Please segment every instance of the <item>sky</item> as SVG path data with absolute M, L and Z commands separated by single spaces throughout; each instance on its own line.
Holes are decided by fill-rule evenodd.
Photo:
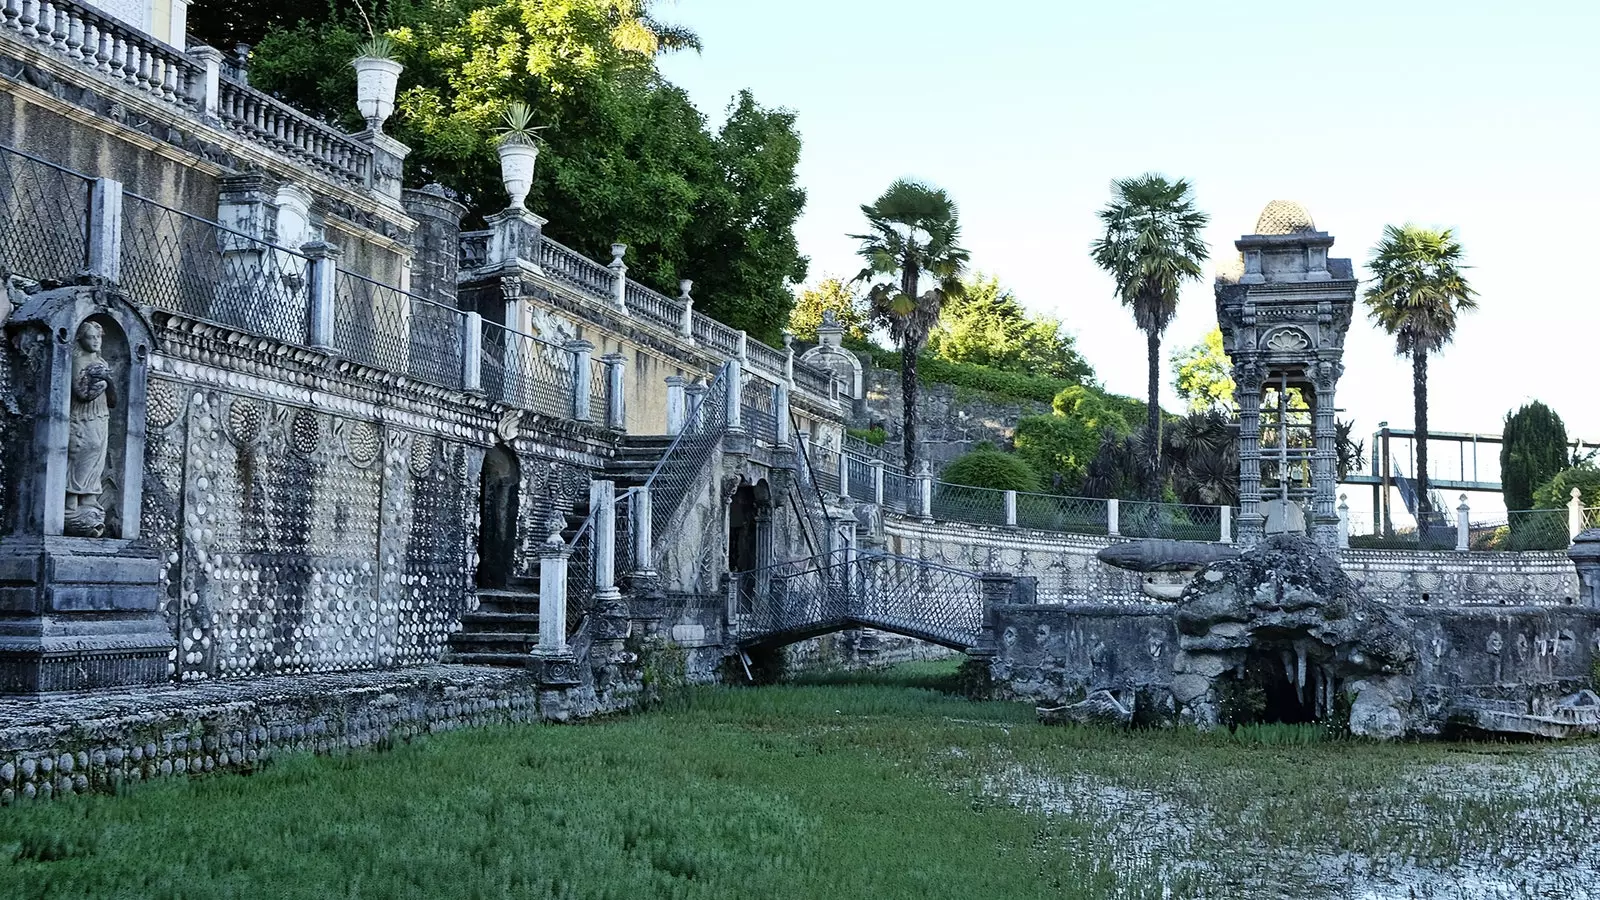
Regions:
M 1462 318 L 1455 343 L 1431 362 L 1430 423 L 1434 430 L 1499 433 L 1505 412 L 1537 397 L 1563 415 L 1571 435 L 1600 443 L 1600 382 L 1594 362 L 1599 330 L 1595 162 L 1600 159 L 1600 2 L 1393 1 L 1318 3 L 1123 0 L 1114 3 L 914 0 L 680 0 L 658 3 L 657 17 L 695 29 L 706 49 L 666 57 L 660 67 L 717 124 L 734 92 L 749 87 L 761 103 L 795 110 L 804 143 L 798 176 L 809 197 L 796 231 L 813 280 L 859 270 L 849 233 L 861 230 L 860 209 L 899 176 L 915 177 L 946 189 L 958 203 L 973 268 L 995 274 L 1030 308 L 1062 319 L 1108 389 L 1140 397 L 1145 393 L 1145 342 L 1086 253 L 1113 179 L 1151 171 L 1189 179 L 1211 222 L 1212 261 L 1227 258 L 1268 200 L 1297 200 L 1336 241 L 1332 254 L 1363 264 L 1386 223 L 1452 227 L 1464 245 L 1480 308 Z M 1385 419 L 1395 428 L 1413 425 L 1410 366 L 1359 312 L 1348 339 L 1339 405 L 1364 435 Z M 1166 348 L 1195 344 L 1215 323 L 1211 279 L 1185 287 Z M 1164 360 L 1164 406 L 1180 407 Z

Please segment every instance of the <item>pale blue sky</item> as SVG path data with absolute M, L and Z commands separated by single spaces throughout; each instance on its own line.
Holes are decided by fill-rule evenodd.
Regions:
M 698 30 L 707 49 L 666 59 L 662 67 L 716 122 L 734 91 L 749 86 L 761 102 L 795 109 L 805 143 L 799 177 L 810 196 L 798 233 L 814 279 L 857 271 L 847 233 L 860 229 L 859 207 L 903 174 L 947 188 L 959 203 L 975 267 L 996 273 L 1029 306 L 1062 317 L 1109 389 L 1143 396 L 1145 343 L 1085 253 L 1112 178 L 1153 170 L 1191 179 L 1212 222 L 1213 259 L 1228 253 L 1269 199 L 1298 199 L 1338 241 L 1333 253 L 1362 263 L 1386 222 L 1454 226 L 1466 247 L 1483 308 L 1463 321 L 1455 344 L 1432 365 L 1431 419 L 1434 429 L 1497 432 L 1505 411 L 1533 396 L 1553 405 L 1577 435 L 1600 441 L 1599 313 L 1595 286 L 1594 167 L 1600 143 L 1600 2 L 1161 2 L 1072 3 L 846 0 L 679 0 L 660 5 L 660 16 Z M 1402 428 L 1412 422 L 1409 367 L 1363 319 L 1352 328 L 1340 403 L 1367 433 L 1383 418 Z M 1210 281 L 1187 288 L 1167 345 L 1191 344 L 1214 324 Z

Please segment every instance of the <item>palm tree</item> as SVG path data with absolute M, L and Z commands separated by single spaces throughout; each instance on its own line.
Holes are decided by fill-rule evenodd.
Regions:
M 1188 180 L 1170 181 L 1161 174 L 1151 173 L 1113 182 L 1113 200 L 1099 213 L 1105 233 L 1091 244 L 1091 259 L 1114 278 L 1114 291 L 1124 305 L 1132 309 L 1136 324 L 1146 334 L 1148 347 L 1147 450 L 1152 454 L 1147 472 L 1160 473 L 1160 344 L 1162 335 L 1174 316 L 1182 282 L 1201 278 L 1201 264 L 1209 255 L 1200 234 L 1210 217 L 1196 208 Z M 1161 485 L 1155 477 L 1144 488 L 1149 499 L 1159 499 Z
M 1396 354 L 1412 358 L 1415 417 L 1416 487 L 1419 526 L 1431 518 L 1433 507 L 1428 490 L 1427 419 L 1428 357 L 1452 340 L 1459 312 L 1476 309 L 1475 293 L 1463 275 L 1463 250 L 1450 229 L 1435 230 L 1409 224 L 1402 227 L 1387 226 L 1369 261 L 1373 282 L 1363 295 L 1370 317 L 1396 340 Z
M 866 295 L 872 322 L 885 328 L 901 353 L 902 364 L 904 458 L 907 472 L 913 472 L 918 457 L 917 422 L 918 385 L 917 358 L 939 318 L 945 299 L 959 294 L 969 252 L 960 246 L 958 208 L 944 191 L 920 182 L 902 179 L 895 181 L 874 203 L 860 207 L 869 224 L 869 232 L 849 236 L 861 242 L 858 253 L 867 263 L 854 280 L 858 283 L 874 282 Z M 925 279 L 931 285 L 926 291 L 920 289 Z

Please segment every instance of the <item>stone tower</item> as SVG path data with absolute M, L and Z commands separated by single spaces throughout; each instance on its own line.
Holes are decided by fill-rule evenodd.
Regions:
M 1298 203 L 1274 200 L 1262 210 L 1253 233 L 1236 240 L 1239 257 L 1216 274 L 1215 301 L 1225 349 L 1232 361 L 1240 419 L 1240 541 L 1252 545 L 1264 534 L 1268 520 L 1294 531 L 1302 502 L 1310 501 L 1310 532 L 1321 545 L 1332 548 L 1337 544 L 1335 387 L 1342 372 L 1343 343 L 1351 321 L 1357 285 L 1350 260 L 1328 258 L 1334 238 L 1317 230 L 1311 215 Z M 1297 392 L 1308 409 L 1294 410 L 1286 399 Z M 1309 432 L 1311 447 L 1295 447 L 1295 434 Z M 1263 398 L 1271 390 L 1276 401 L 1263 417 Z M 1309 484 L 1293 475 L 1309 464 Z M 1263 493 L 1263 456 L 1271 476 Z M 1267 429 L 1272 444 L 1263 451 L 1263 428 Z

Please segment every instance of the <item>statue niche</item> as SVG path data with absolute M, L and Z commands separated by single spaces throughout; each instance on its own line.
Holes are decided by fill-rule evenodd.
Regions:
M 109 480 L 113 485 L 121 479 L 107 477 L 107 459 L 112 440 L 112 413 L 118 409 L 119 399 L 127 393 L 121 382 L 126 376 L 126 344 L 114 322 L 104 324 L 93 316 L 79 325 L 72 354 L 64 527 L 64 534 L 87 537 L 107 536 L 105 512 L 100 500 L 106 493 Z M 119 523 L 113 522 L 110 536 L 117 537 Z M 107 346 L 108 329 L 112 338 L 111 346 Z

